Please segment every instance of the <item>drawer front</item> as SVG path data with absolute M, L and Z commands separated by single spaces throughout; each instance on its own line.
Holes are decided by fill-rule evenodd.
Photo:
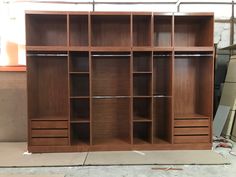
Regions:
M 209 143 L 210 141 L 210 137 L 208 136 L 174 136 L 174 143 L 178 144 L 179 143 Z
M 32 138 L 31 140 L 31 144 L 34 146 L 59 146 L 68 145 L 68 138 Z
M 198 127 L 194 128 L 196 127 L 188 128 L 183 127 L 179 128 L 174 128 L 174 135 L 209 135 L 210 131 L 208 127 Z
M 68 127 L 68 122 L 66 121 L 31 121 L 31 128 L 34 129 L 67 129 Z
M 174 122 L 174 126 L 177 127 L 193 127 L 200 126 L 204 127 L 209 126 L 209 121 L 208 119 L 204 120 L 205 119 L 201 119 L 199 120 L 175 120 Z
M 44 129 L 46 130 L 42 129 L 43 130 L 36 129 L 35 131 L 35 129 L 31 131 L 31 135 L 33 138 L 46 137 L 68 137 L 68 130 L 66 129 L 49 129 L 51 130 Z

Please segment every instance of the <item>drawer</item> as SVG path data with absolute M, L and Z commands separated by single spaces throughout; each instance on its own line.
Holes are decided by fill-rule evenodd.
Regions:
M 31 145 L 36 146 L 57 146 L 68 145 L 68 138 L 32 138 L 31 141 Z
M 68 137 L 68 130 L 66 129 L 49 129 L 51 130 L 43 129 L 42 130 L 38 129 L 34 130 L 36 129 L 32 130 L 31 131 L 31 136 L 34 137 Z
M 68 127 L 68 122 L 66 121 L 31 121 L 31 128 L 34 129 L 64 129 L 62 128 L 67 129 Z
M 186 128 L 182 127 L 180 128 L 174 128 L 174 135 L 208 135 L 210 133 L 210 129 L 207 127 L 198 127 Z
M 174 143 L 178 144 L 179 143 L 208 143 L 210 142 L 210 138 L 207 134 L 207 136 L 174 136 Z
M 193 120 L 174 120 L 174 126 L 177 127 L 189 127 L 202 126 L 204 127 L 209 126 L 209 120 L 207 119 L 203 120 L 205 119 L 200 119 L 196 120 L 197 119 Z

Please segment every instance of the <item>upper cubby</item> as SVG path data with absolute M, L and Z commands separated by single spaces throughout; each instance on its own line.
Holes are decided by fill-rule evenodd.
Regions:
M 133 71 L 134 73 L 139 72 L 151 72 L 152 58 L 151 60 L 152 56 L 152 52 L 133 52 Z
M 70 62 L 69 68 L 70 66 L 70 72 L 74 73 L 78 72 L 79 73 L 89 73 L 89 52 L 70 52 L 70 60 L 69 64 Z
M 116 46 L 129 47 L 131 42 L 130 27 L 130 15 L 91 15 L 91 45 L 95 47 L 114 47 Z
M 70 15 L 69 18 L 69 45 L 72 46 L 87 46 L 89 45 L 88 30 L 88 15 Z
M 130 94 L 130 53 L 124 52 L 94 52 L 91 54 L 92 64 L 92 92 L 93 96 L 129 96 Z
M 212 36 L 213 30 L 213 16 L 175 16 L 175 29 L 174 33 L 175 37 L 175 46 L 178 47 L 200 47 L 213 46 L 213 34 Z
M 44 14 L 39 14 L 41 15 L 35 14 L 27 14 L 26 19 L 26 32 L 27 30 L 26 37 L 26 45 L 29 46 L 66 46 L 67 44 L 67 16 L 65 15 Z
M 157 47 L 168 47 L 172 46 L 172 14 L 171 16 L 159 15 L 154 15 L 154 37 L 153 35 L 154 41 L 154 46 Z
M 137 47 L 147 46 L 151 46 L 151 20 L 152 16 L 150 15 L 133 15 L 133 46 L 139 46 Z

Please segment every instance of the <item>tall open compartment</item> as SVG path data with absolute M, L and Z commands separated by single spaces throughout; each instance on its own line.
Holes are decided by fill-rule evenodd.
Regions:
M 208 73 L 213 73 L 213 53 L 209 52 L 175 52 L 175 70 L 174 95 L 175 99 L 174 110 L 175 115 L 174 128 L 174 143 L 203 143 L 210 142 L 210 131 L 205 131 L 210 128 L 210 119 L 212 112 L 212 102 L 213 88 L 206 83 L 213 83 L 213 76 Z

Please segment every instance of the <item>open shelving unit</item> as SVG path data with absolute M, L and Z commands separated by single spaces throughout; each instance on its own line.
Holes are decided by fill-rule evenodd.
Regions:
M 65 152 L 111 150 L 135 150 L 172 149 L 210 149 L 212 144 L 211 137 L 213 85 L 213 55 L 214 51 L 213 42 L 213 13 L 192 13 L 188 14 L 172 13 L 128 12 L 37 12 L 28 11 L 26 15 L 27 84 L 28 90 L 28 151 L 33 152 Z

